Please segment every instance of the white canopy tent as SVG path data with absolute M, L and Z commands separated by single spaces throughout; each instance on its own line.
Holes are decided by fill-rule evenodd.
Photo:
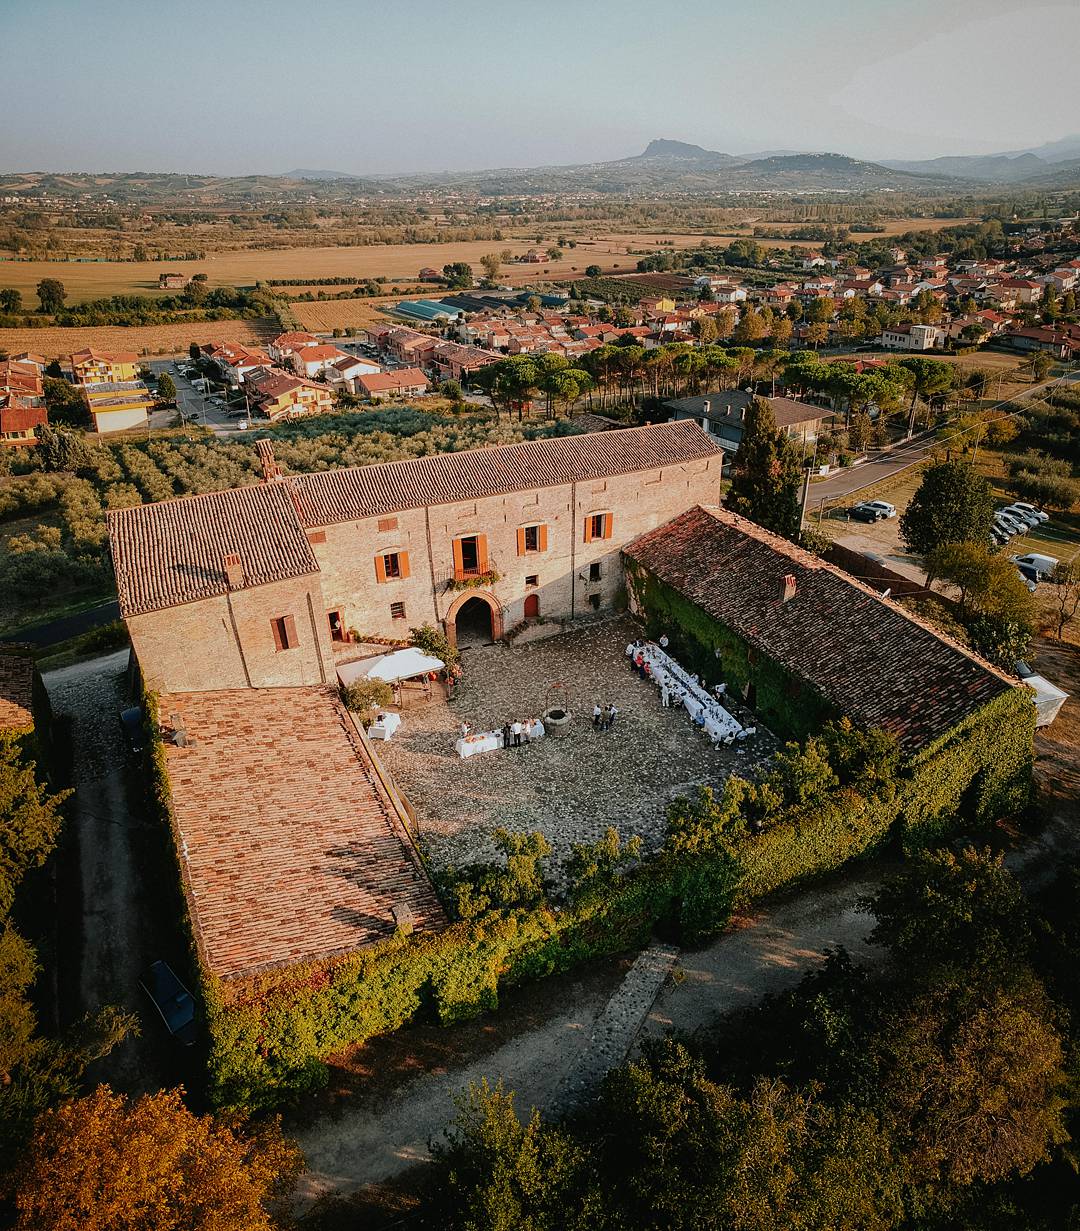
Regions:
M 1050 725 L 1056 717 L 1069 695 L 1041 675 L 1029 675 L 1022 680 L 1035 694 L 1033 698 L 1037 713 L 1036 726 L 1041 727 Z
M 383 655 L 342 664 L 337 669 L 338 678 L 342 685 L 347 686 L 362 680 L 377 680 L 392 684 L 397 684 L 410 679 L 427 676 L 443 668 L 443 661 L 427 654 L 414 646 Z

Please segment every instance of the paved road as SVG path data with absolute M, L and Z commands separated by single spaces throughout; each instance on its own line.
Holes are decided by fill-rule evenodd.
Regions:
M 816 512 L 822 504 L 834 502 L 880 482 L 884 479 L 921 461 L 940 444 L 935 433 L 926 433 L 889 449 L 870 451 L 867 462 L 851 469 L 839 471 L 825 480 L 811 485 L 807 509 L 808 516 Z M 1080 380 L 1080 372 L 1072 372 L 1063 377 L 1032 386 L 997 405 L 1005 409 L 1014 403 L 1046 391 L 1060 383 L 1069 384 Z
M 119 605 L 114 599 L 96 606 L 43 623 L 0 638 L 0 642 L 6 641 L 46 646 L 53 645 L 102 625 L 110 623 L 120 618 Z
M 175 360 L 152 360 L 149 365 L 153 373 L 168 372 L 176 385 L 178 407 L 185 418 L 208 428 L 217 436 L 228 438 L 234 436 L 240 431 L 238 418 L 229 418 L 226 406 L 216 404 L 201 394 L 177 369 Z M 175 420 L 175 411 L 169 410 L 155 412 L 151 417 L 151 427 L 167 426 Z

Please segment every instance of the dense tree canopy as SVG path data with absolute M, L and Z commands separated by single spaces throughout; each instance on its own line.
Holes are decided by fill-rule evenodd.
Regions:
M 747 410 L 742 438 L 732 466 L 733 476 L 725 502 L 726 508 L 792 540 L 798 535 L 801 520 L 799 455 L 794 444 L 783 431 L 777 428 L 774 414 L 767 400 L 755 397 Z
M 984 544 L 988 542 L 994 509 L 993 491 L 987 479 L 965 460 L 953 459 L 932 464 L 925 470 L 920 485 L 900 520 L 901 533 L 909 549 L 924 556 L 943 544 L 965 542 Z

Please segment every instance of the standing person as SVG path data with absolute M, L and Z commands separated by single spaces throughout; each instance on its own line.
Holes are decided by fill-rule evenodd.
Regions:
M 616 707 L 613 703 L 609 703 L 607 717 L 607 729 L 610 729 L 614 724 L 618 711 Z
M 510 722 L 508 720 L 502 727 L 503 748 L 507 749 L 511 747 L 511 742 L 512 730 Z
M 665 632 L 661 634 L 659 640 L 659 644 L 660 648 L 666 650 L 669 644 L 669 640 Z
M 598 702 L 595 702 L 593 709 L 593 722 L 594 728 L 599 728 L 601 724 L 602 712 L 601 708 Z
M 459 731 L 460 729 L 460 738 L 464 740 L 468 738 L 471 733 L 471 725 L 464 719 L 460 724 Z
M 640 649 L 635 655 L 633 661 L 633 665 L 636 672 L 644 678 L 644 657 L 643 653 Z
M 670 694 L 666 682 L 661 684 L 661 702 L 663 708 L 670 708 Z
M 630 664 L 632 670 L 633 667 L 634 656 L 637 648 L 637 642 L 634 641 L 627 644 L 625 651 L 625 654 Z
M 515 719 L 511 726 L 511 731 L 513 739 L 513 746 L 516 748 L 522 746 L 522 739 L 523 727 L 520 719 Z

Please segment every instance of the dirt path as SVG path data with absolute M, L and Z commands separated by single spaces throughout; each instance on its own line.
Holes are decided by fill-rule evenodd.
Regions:
M 139 772 L 121 737 L 117 715 L 124 702 L 127 649 L 51 672 L 44 677 L 54 712 L 72 716 L 74 779 L 77 784 L 70 821 L 72 839 L 65 855 L 74 865 L 64 882 L 77 888 L 77 900 L 62 902 L 60 924 L 62 1012 L 67 1023 L 104 1005 L 117 1005 L 139 1016 L 141 1032 L 130 1036 L 90 1070 L 90 1080 L 102 1080 L 127 1093 L 141 1093 L 183 1079 L 181 1058 L 138 989 L 138 974 L 157 956 L 177 960 L 170 948 L 175 923 L 161 909 L 168 900 L 157 880 L 159 835 L 143 811 Z

